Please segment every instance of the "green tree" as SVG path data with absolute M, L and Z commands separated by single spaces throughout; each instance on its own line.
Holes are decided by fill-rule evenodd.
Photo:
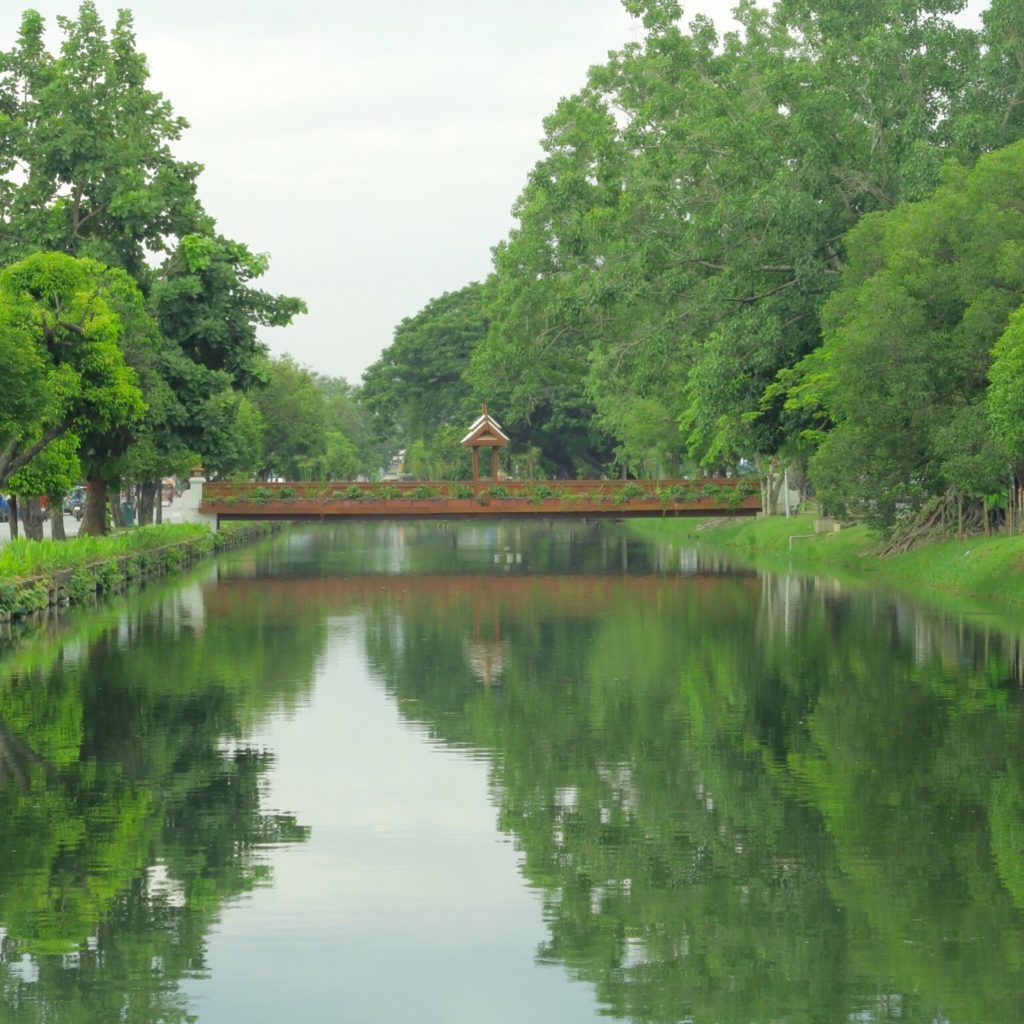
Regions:
M 39 253 L 13 264 L 0 274 L 0 351 L 19 351 L 20 379 L 37 389 L 36 394 L 15 399 L 15 409 L 33 411 L 36 418 L 5 423 L 0 469 L 0 486 L 54 440 L 74 431 L 80 438 L 128 430 L 141 420 L 145 406 L 136 373 L 126 362 L 123 350 L 125 325 L 145 321 L 141 295 L 123 271 L 109 269 L 90 259 L 78 259 L 59 253 Z M 134 308 L 135 316 L 121 315 L 116 311 Z
M 92 0 L 83 0 L 76 18 L 57 17 L 63 38 L 57 55 L 46 50 L 44 19 L 31 9 L 24 14 L 14 49 L 0 55 L 0 91 L 6 116 L 3 123 L 5 171 L 18 170 L 25 179 L 20 185 L 6 184 L 8 201 L 0 208 L 0 251 L 6 263 L 36 249 L 62 250 L 126 269 L 138 282 L 147 278 L 150 256 L 167 250 L 171 239 L 209 223 L 196 197 L 195 183 L 201 165 L 174 159 L 169 145 L 179 139 L 188 122 L 174 114 L 169 102 L 147 87 L 148 69 L 145 57 L 136 50 L 131 12 L 121 10 L 109 35 Z
M 627 8 L 643 18 L 647 34 L 590 71 L 586 85 L 545 122 L 544 152 L 515 207 L 518 225 L 495 253 L 495 276 L 487 286 L 492 327 L 474 357 L 473 379 L 479 389 L 507 387 L 514 425 L 565 402 L 567 414 L 554 420 L 611 432 L 621 458 L 634 448 L 637 423 L 624 410 L 638 397 L 657 413 L 644 422 L 662 424 L 659 438 L 645 438 L 641 447 L 672 451 L 684 440 L 693 457 L 710 466 L 727 466 L 742 458 L 804 455 L 807 411 L 786 405 L 777 391 L 764 398 L 777 374 L 820 346 L 820 306 L 837 285 L 844 261 L 843 236 L 864 214 L 926 195 L 938 182 L 941 163 L 952 156 L 968 162 L 992 141 L 979 126 L 993 123 L 980 98 L 993 90 L 981 67 L 981 37 L 950 20 L 961 3 L 943 0 L 911 5 L 885 0 L 857 5 L 792 1 L 765 8 L 745 2 L 735 11 L 743 30 L 721 38 L 706 18 L 681 28 L 677 4 L 632 2 Z M 1013 49 L 1007 43 L 1000 67 L 1009 74 Z
M 252 426 L 225 418 L 232 410 L 246 416 L 244 404 L 225 393 L 244 390 L 259 382 L 258 366 L 264 350 L 256 335 L 260 326 L 283 326 L 305 308 L 301 300 L 268 294 L 252 285 L 266 270 L 267 258 L 219 235 L 197 198 L 196 181 L 201 165 L 176 159 L 171 148 L 188 125 L 163 97 L 149 88 L 146 58 L 136 48 L 130 11 L 121 11 L 109 33 L 91 0 L 84 0 L 75 18 L 57 18 L 63 39 L 55 55 L 46 49 L 44 20 L 34 11 L 25 13 L 16 45 L 0 57 L 0 128 L 3 201 L 0 205 L 0 261 L 42 248 L 89 256 L 128 272 L 148 298 L 161 334 L 133 346 L 126 331 L 126 353 L 142 384 L 150 412 L 134 431 L 82 434 L 82 459 L 93 478 L 84 528 L 89 533 L 103 529 L 106 488 L 131 474 L 153 495 L 160 476 L 209 451 L 213 461 L 225 461 L 229 433 Z
M 324 397 L 312 372 L 296 363 L 290 356 L 268 359 L 265 365 L 267 384 L 252 396 L 263 423 L 263 459 L 260 471 L 263 476 L 282 476 L 290 480 L 311 479 L 322 462 L 326 445 L 326 410 Z
M 928 199 L 865 218 L 847 238 L 849 263 L 842 285 L 824 310 L 825 346 L 805 361 L 791 392 L 791 402 L 813 404 L 835 425 L 814 457 L 812 468 L 823 498 L 835 508 L 861 511 L 882 531 L 942 499 L 939 524 L 949 528 L 963 498 L 978 499 L 1005 489 L 1008 449 L 987 430 L 986 403 L 1003 421 L 1014 400 L 1004 372 L 1013 365 L 1013 328 L 993 363 L 993 350 L 1024 298 L 1024 262 L 1021 258 L 1024 142 L 982 157 L 973 170 L 950 169 L 948 181 Z M 988 401 L 990 367 L 1000 382 Z
M 63 499 L 81 478 L 81 467 L 78 454 L 80 445 L 77 435 L 69 432 L 50 442 L 33 460 L 11 476 L 7 485 L 12 493 L 18 496 L 19 513 L 25 513 L 25 535 L 32 539 L 43 540 L 43 527 L 39 496 L 45 496 L 49 502 L 52 538 L 58 540 L 65 539 L 63 520 Z
M 218 475 L 252 475 L 261 464 L 262 452 L 258 437 L 264 426 L 255 392 L 265 384 L 265 347 L 257 337 L 260 326 L 285 326 L 307 308 L 300 299 L 270 294 L 254 285 L 268 268 L 268 257 L 253 253 L 244 245 L 214 234 L 187 234 L 165 261 L 152 287 L 150 306 L 165 340 L 159 371 L 174 398 L 156 435 L 167 460 L 175 451 L 195 453 L 205 466 Z
M 599 426 L 586 384 L 590 355 L 599 336 L 597 324 L 607 321 L 614 294 L 602 288 L 597 271 L 605 252 L 602 244 L 622 197 L 624 153 L 616 137 L 614 118 L 594 89 L 563 100 L 545 121 L 544 156 L 533 169 L 513 211 L 519 223 L 494 252 L 495 273 L 487 283 L 487 314 L 491 322 L 485 340 L 474 350 L 469 378 L 477 392 L 505 411 L 502 422 L 516 442 L 538 447 L 553 471 L 569 476 L 600 470 L 611 458 L 610 438 Z
M 1006 331 L 1002 334 L 992 349 L 992 361 L 989 371 L 989 386 L 986 398 L 986 406 L 994 437 L 1019 479 L 1024 480 L 1024 307 L 1011 314 Z
M 327 437 L 326 466 L 335 468 L 328 469 L 325 475 L 335 479 L 347 479 L 361 472 L 368 475 L 387 461 L 387 453 L 392 450 L 391 444 L 383 442 L 374 422 L 374 418 L 363 399 L 361 390 L 342 378 L 316 374 L 315 379 L 324 397 L 326 407 Z
M 483 287 L 475 282 L 456 292 L 446 293 L 432 300 L 414 316 L 404 319 L 395 329 L 393 341 L 363 375 L 360 400 L 375 418 L 378 433 L 391 450 L 410 447 L 417 441 L 430 445 L 444 427 L 465 427 L 475 419 L 479 401 L 464 376 L 472 356 L 487 331 L 488 323 L 484 308 Z

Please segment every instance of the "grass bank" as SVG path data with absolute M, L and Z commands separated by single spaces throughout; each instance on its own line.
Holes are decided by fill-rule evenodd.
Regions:
M 1024 611 L 1024 536 L 974 537 L 964 541 L 948 541 L 926 545 L 902 555 L 882 558 L 875 554 L 879 542 L 861 526 L 846 528 L 837 533 L 814 534 L 814 516 L 801 515 L 788 518 L 706 520 L 676 519 L 633 521 L 630 528 L 650 538 L 697 544 L 731 552 L 738 557 L 765 568 L 829 573 L 844 579 L 854 578 L 889 586 L 934 600 L 937 592 L 948 596 L 1008 605 Z
M 166 574 L 222 548 L 255 539 L 272 531 L 272 525 L 265 523 L 226 523 L 216 534 L 204 526 L 172 524 L 123 530 L 106 537 L 77 537 L 64 541 L 12 541 L 0 550 L 0 625 L 56 605 L 78 603 L 95 594 L 119 591 L 131 582 L 155 575 Z

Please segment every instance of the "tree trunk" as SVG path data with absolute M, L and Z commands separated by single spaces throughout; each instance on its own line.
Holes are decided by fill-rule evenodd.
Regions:
M 154 520 L 156 524 L 162 524 L 163 502 L 163 485 L 162 480 L 158 479 L 155 486 L 155 496 L 154 501 L 155 513 Z
M 12 540 L 18 539 L 19 535 L 19 512 L 17 498 L 15 495 L 10 495 L 8 508 L 9 518 L 9 527 L 10 535 Z
M 63 499 L 60 497 L 54 497 L 50 496 L 50 503 L 51 539 L 59 541 L 64 541 L 67 539 L 64 525 Z
M 154 497 L 156 489 L 159 485 L 159 481 L 147 480 L 138 485 L 138 524 L 142 526 L 152 524 L 154 520 Z
M 79 535 L 88 536 L 103 536 L 107 534 L 107 483 L 100 475 L 88 477 L 88 486 L 82 522 L 79 531 Z
M 26 538 L 37 541 L 42 541 L 44 537 L 43 528 L 43 512 L 40 500 L 37 496 L 32 498 L 23 498 L 20 503 L 24 510 L 24 530 Z

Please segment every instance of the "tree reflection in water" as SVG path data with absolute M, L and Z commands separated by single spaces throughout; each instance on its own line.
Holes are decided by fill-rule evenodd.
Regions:
M 171 599 L 58 647 L 17 652 L 0 693 L 0 1000 L 12 1021 L 189 1020 L 178 982 L 203 972 L 206 936 L 225 904 L 266 881 L 267 847 L 304 840 L 308 832 L 291 817 L 263 810 L 259 791 L 271 756 L 245 743 L 254 725 L 275 711 L 302 707 L 327 640 L 327 619 L 349 614 L 360 622 L 369 670 L 425 735 L 487 759 L 499 826 L 521 850 L 523 875 L 542 897 L 546 937 L 536 956 L 591 984 L 605 1012 L 630 1021 L 810 1024 L 821 1021 L 1000 1024 L 1024 1018 L 1019 971 L 1024 958 L 1024 762 L 1021 755 L 1021 630 L 923 612 L 885 595 L 845 592 L 832 582 L 734 572 L 700 557 L 637 545 L 609 531 L 451 531 L 432 527 L 297 536 L 250 559 L 238 558 L 194 605 Z M 493 553 L 507 550 L 525 557 L 494 563 Z
M 206 935 L 226 903 L 269 881 L 266 851 L 277 844 L 303 842 L 309 831 L 289 816 L 261 808 L 261 785 L 273 757 L 246 745 L 247 730 L 274 707 L 300 699 L 323 639 L 322 624 L 296 624 L 306 643 L 288 651 L 305 650 L 306 664 L 279 664 L 265 633 L 277 627 L 252 608 L 238 609 L 211 622 L 193 593 L 186 590 L 116 619 L 84 620 L 83 634 L 60 644 L 28 644 L 7 660 L 0 688 L 0 1005 L 11 1022 L 193 1021 L 179 992 L 179 981 L 203 973 Z
M 776 1021 L 867 1020 L 999 1022 L 1024 1018 L 1019 966 L 1024 956 L 1024 773 L 1020 744 L 1021 635 L 971 627 L 958 618 L 922 615 L 901 601 L 875 595 L 846 596 L 833 584 L 787 578 L 693 574 L 683 577 L 534 577 L 508 581 L 450 580 L 448 588 L 404 587 L 358 598 L 368 619 L 367 656 L 402 710 L 451 744 L 489 752 L 500 825 L 524 852 L 524 874 L 542 893 L 549 938 L 537 954 L 590 982 L 613 1015 L 634 1021 Z M 483 687 L 473 653 L 479 635 L 502 644 L 500 687 Z

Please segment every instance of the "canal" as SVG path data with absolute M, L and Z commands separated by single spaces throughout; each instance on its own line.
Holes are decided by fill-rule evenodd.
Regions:
M 1024 831 L 1023 624 L 969 611 L 924 610 L 897 596 L 794 575 L 763 575 L 704 553 L 643 542 L 614 524 L 492 524 L 414 523 L 297 529 L 262 546 L 230 552 L 191 575 L 65 619 L 0 650 L 0 1021 L 16 1024 L 213 1024 L 342 1021 L 364 1024 L 572 1024 L 602 1020 L 705 1024 L 1001 1024 L 1024 1019 Z

